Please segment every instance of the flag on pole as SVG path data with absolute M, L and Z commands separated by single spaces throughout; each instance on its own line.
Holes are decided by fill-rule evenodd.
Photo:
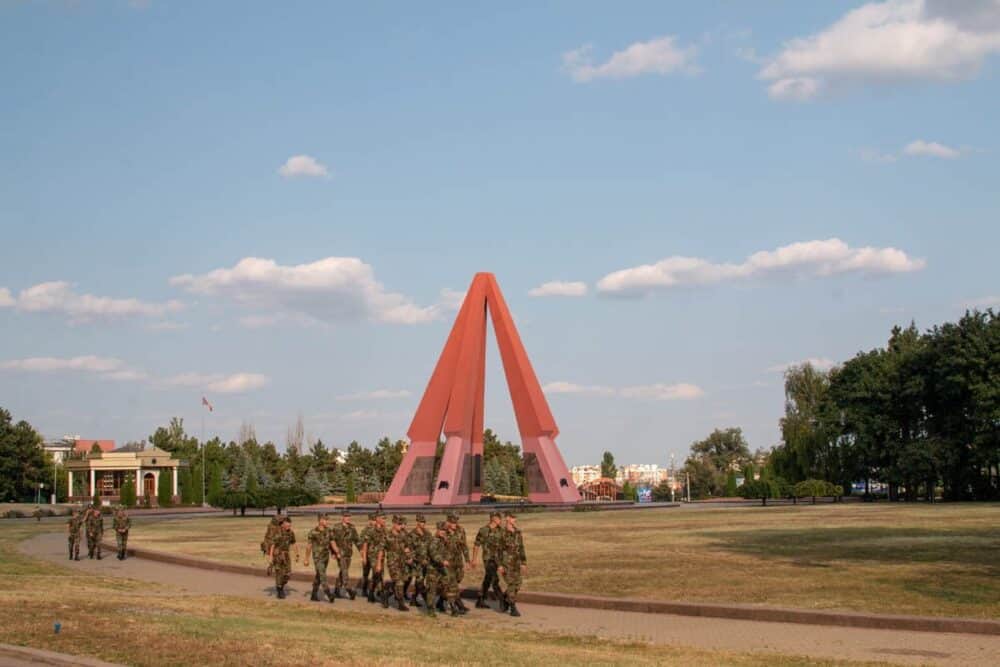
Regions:
M 207 398 L 203 396 L 202 399 L 202 405 L 207 407 L 210 412 L 214 411 L 213 410 L 213 407 L 211 403 L 207 400 Z

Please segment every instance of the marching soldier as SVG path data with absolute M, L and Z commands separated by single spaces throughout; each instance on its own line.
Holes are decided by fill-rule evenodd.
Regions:
M 103 517 L 100 510 L 96 505 L 92 505 L 89 509 L 85 522 L 88 553 L 88 558 L 94 559 L 96 554 L 96 560 L 102 560 L 101 542 L 103 535 Z
M 367 557 L 367 552 L 366 545 L 371 538 L 376 524 L 376 513 L 368 513 L 368 525 L 362 530 L 359 539 L 359 548 L 362 558 L 362 571 L 361 592 L 363 596 L 368 597 L 369 602 L 374 602 L 370 594 L 370 590 L 371 563 Z
M 292 563 L 290 549 L 296 542 L 295 534 L 292 530 L 290 517 L 286 516 L 281 518 L 280 529 L 271 542 L 268 555 L 273 573 L 275 577 L 277 599 L 285 599 L 287 596 L 284 588 L 290 578 Z M 298 548 L 295 546 L 296 556 Z
M 341 523 L 331 528 L 332 541 L 336 544 L 339 552 L 338 561 L 339 571 L 336 581 L 334 591 L 334 596 L 341 596 L 341 589 L 345 591 L 351 600 L 355 600 L 356 594 L 355 589 L 350 586 L 349 579 L 349 573 L 354 547 L 360 545 L 360 537 L 355 527 L 352 523 L 350 512 L 346 510 L 341 514 Z
M 375 603 L 377 595 L 381 596 L 382 592 L 385 540 L 386 536 L 384 515 L 380 513 L 375 513 L 372 527 L 367 529 L 367 536 L 363 538 L 362 551 L 363 562 L 367 564 L 370 575 L 367 590 L 367 599 L 369 603 Z
M 426 582 L 427 590 L 430 595 L 428 599 L 427 611 L 430 616 L 435 616 L 435 607 L 449 611 L 453 617 L 464 613 L 457 605 L 458 589 L 452 555 L 453 551 L 452 542 L 448 535 L 446 522 L 438 522 L 435 536 L 429 542 L 429 563 Z M 444 600 L 444 605 L 438 605 L 439 600 Z
M 488 593 L 491 587 L 499 601 L 504 597 L 500 589 L 497 572 L 498 564 L 497 560 L 501 541 L 503 537 L 502 517 L 499 512 L 495 511 L 490 514 L 489 522 L 478 530 L 474 543 L 471 568 L 475 568 L 478 552 L 482 549 L 482 560 L 484 568 L 484 576 L 476 603 L 476 608 L 490 608 L 486 601 Z
M 331 604 L 337 599 L 327 584 L 327 570 L 331 551 L 339 561 L 339 550 L 334 541 L 328 525 L 328 517 L 324 514 L 319 514 L 317 526 L 310 531 L 307 537 L 307 545 L 303 559 L 303 564 L 307 566 L 311 555 L 315 574 L 312 586 L 311 601 L 320 601 L 318 593 L 320 588 Z
M 465 565 L 471 563 L 467 540 L 466 533 L 463 527 L 459 525 L 459 514 L 452 512 L 447 514 L 447 527 L 449 538 L 453 544 L 453 548 L 457 551 L 453 564 L 455 570 L 456 586 L 460 588 L 461 582 L 463 581 L 465 572 Z M 459 596 L 456 601 L 457 605 L 462 612 L 467 612 L 468 608 L 464 604 Z
M 382 607 L 388 607 L 388 599 L 391 591 L 395 597 L 397 609 L 401 611 L 408 611 L 405 601 L 405 586 L 409 571 L 413 561 L 413 556 L 409 544 L 408 536 L 405 530 L 406 518 L 399 515 L 394 515 L 392 529 L 386 534 L 385 551 L 385 560 L 389 576 L 388 585 L 383 585 L 382 598 Z
M 280 532 L 281 520 L 281 516 L 279 512 L 273 516 L 266 530 L 264 538 L 260 545 L 262 555 L 265 559 L 269 559 L 270 548 L 275 536 Z M 269 564 L 267 572 L 269 576 L 273 573 L 271 564 Z
M 418 596 L 423 596 L 425 605 L 429 605 L 430 603 L 425 581 L 429 564 L 429 547 L 432 536 L 426 527 L 426 520 L 423 514 L 418 513 L 415 518 L 415 527 L 408 534 L 410 548 L 413 555 L 413 560 L 406 585 L 404 587 L 404 595 L 406 597 L 410 582 L 414 583 L 414 590 L 410 602 L 415 606 L 420 606 Z
M 113 520 L 113 527 L 115 531 L 117 547 L 118 552 L 117 557 L 120 560 L 126 560 L 127 544 L 131 521 L 124 507 L 118 507 Z
M 506 590 L 505 603 L 501 608 L 507 607 L 511 616 L 517 617 L 522 616 L 516 606 L 517 595 L 521 585 L 523 576 L 527 571 L 526 557 L 522 533 L 516 526 L 516 516 L 512 511 L 505 512 L 506 525 L 503 531 L 503 538 L 501 544 L 498 572 L 504 579 L 507 585 Z
M 80 511 L 74 508 L 71 512 L 70 518 L 68 522 L 68 534 L 69 556 L 69 560 L 80 560 L 79 554 L 81 535 L 81 530 L 83 523 L 83 517 Z

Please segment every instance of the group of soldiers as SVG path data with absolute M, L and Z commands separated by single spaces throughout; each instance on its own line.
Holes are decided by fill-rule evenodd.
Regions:
M 371 603 L 379 602 L 388 609 L 391 596 L 400 611 L 408 611 L 408 605 L 423 607 L 428 615 L 435 616 L 437 611 L 450 612 L 454 617 L 469 612 L 458 594 L 467 568 L 474 570 L 481 555 L 484 572 L 475 608 L 489 608 L 488 597 L 492 590 L 501 611 L 518 617 L 517 597 L 527 565 L 523 539 L 514 511 L 491 513 L 488 523 L 477 531 L 471 556 L 464 528 L 459 525 L 459 514 L 451 513 L 431 531 L 423 514 L 416 514 L 414 527 L 408 530 L 406 516 L 394 515 L 388 527 L 386 515 L 380 511 L 368 515 L 368 525 L 359 532 L 352 522 L 350 513 L 344 510 L 339 522 L 331 526 L 328 515 L 319 515 L 316 526 L 309 532 L 302 565 L 312 564 L 315 571 L 310 600 L 321 601 L 321 592 L 330 603 L 345 595 L 354 600 L 358 592 Z M 276 515 L 268 527 L 260 549 L 269 560 L 269 572 L 274 574 L 277 598 L 284 599 L 294 560 L 298 559 L 299 551 L 289 516 Z M 356 590 L 349 583 L 349 572 L 355 547 L 359 552 L 362 563 L 362 577 Z M 339 569 L 332 588 L 328 584 L 327 571 L 331 556 L 336 559 Z
M 81 531 L 85 532 L 86 538 L 88 558 L 102 560 L 102 542 L 104 531 L 104 519 L 100 507 L 91 504 L 82 510 L 72 509 L 68 523 L 68 543 L 70 560 L 80 560 Z M 113 527 L 115 533 L 117 545 L 117 559 L 122 560 L 126 559 L 127 544 L 131 521 L 124 507 L 119 507 L 114 510 Z

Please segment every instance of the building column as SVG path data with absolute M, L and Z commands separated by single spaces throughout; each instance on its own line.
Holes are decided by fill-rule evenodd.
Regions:
M 72 470 L 67 470 L 68 480 L 68 489 L 67 498 L 73 496 L 73 474 Z
M 178 470 L 175 466 L 172 470 L 172 496 L 175 497 L 178 495 Z
M 140 500 L 144 495 L 144 489 L 142 488 L 143 482 L 142 470 L 140 466 L 135 473 L 134 485 L 136 490 L 136 495 L 137 505 L 140 501 Z
M 96 479 L 95 470 L 91 468 L 90 473 L 90 495 L 92 500 L 96 493 Z

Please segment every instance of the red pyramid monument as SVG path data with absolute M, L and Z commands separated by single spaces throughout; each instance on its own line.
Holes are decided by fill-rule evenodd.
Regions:
M 559 432 L 494 276 L 489 273 L 477 273 L 472 282 L 408 431 L 410 445 L 384 500 L 386 505 L 425 505 L 447 506 L 479 502 L 482 488 L 483 420 L 487 315 L 491 316 L 505 374 L 522 442 L 525 471 L 530 501 L 546 503 L 576 503 L 580 497 L 554 441 Z M 445 439 L 444 453 L 435 479 L 434 471 L 437 443 L 443 431 Z

